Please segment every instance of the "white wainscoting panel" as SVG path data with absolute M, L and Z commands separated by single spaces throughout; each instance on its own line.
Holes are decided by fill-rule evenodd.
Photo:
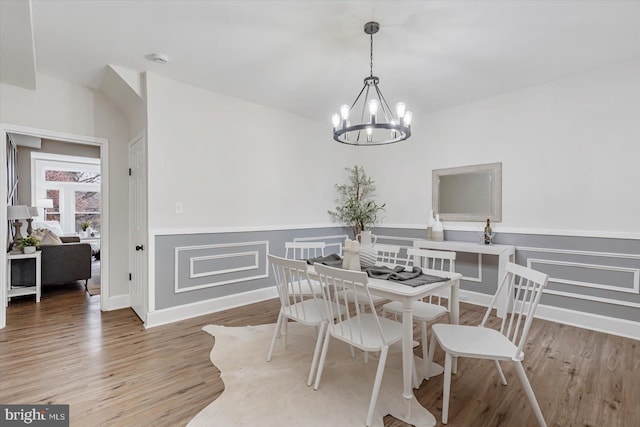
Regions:
M 562 291 L 546 288 L 542 293 L 597 302 L 602 303 L 636 308 L 640 308 L 640 303 L 628 301 L 624 298 L 625 294 L 640 294 L 640 269 L 608 265 L 572 262 L 549 259 L 532 258 L 526 257 L 527 267 L 535 269 L 535 264 L 541 264 L 561 266 L 576 268 L 587 268 L 599 270 L 614 271 L 621 271 L 629 273 L 632 279 L 631 286 L 629 287 L 607 284 L 593 283 L 550 277 L 549 282 L 617 292 L 622 293 L 621 299 L 610 298 L 588 295 L 575 292 Z M 640 259 L 640 255 L 620 253 L 574 250 L 530 247 L 517 247 L 518 251 L 594 257 L 599 258 L 630 259 Z
M 266 256 L 269 252 L 269 241 L 256 241 L 254 242 L 244 242 L 208 245 L 203 245 L 176 247 L 174 250 L 175 273 L 174 288 L 175 293 L 187 292 L 217 286 L 224 285 L 258 279 L 268 277 L 268 264 Z M 191 251 L 200 251 L 210 249 L 230 248 L 232 251 L 234 248 L 253 247 L 260 245 L 265 247 L 265 255 L 262 268 L 260 268 L 260 259 L 258 251 L 243 251 L 235 252 L 231 251 L 223 254 L 202 255 L 189 258 L 190 269 L 189 274 L 190 279 L 202 277 L 213 277 L 232 272 L 252 271 L 256 274 L 249 275 L 234 279 L 215 281 L 209 283 L 180 287 L 179 284 L 180 273 L 179 264 L 179 258 L 181 253 L 187 253 Z M 250 262 L 239 267 L 219 269 L 199 273 L 195 273 L 195 264 L 206 260 L 227 259 L 247 257 L 248 255 L 252 258 Z
M 207 256 L 195 257 L 190 257 L 190 278 L 195 278 L 211 276 L 234 272 L 246 271 L 251 270 L 256 270 L 259 266 L 259 259 L 258 261 L 259 252 L 255 251 L 251 251 L 249 252 L 242 252 L 230 254 L 211 255 Z M 195 272 L 196 268 L 196 263 L 204 261 L 212 260 L 236 258 L 246 257 L 248 256 L 253 257 L 252 263 L 245 266 L 218 270 L 214 270 L 197 273 Z
M 550 282 L 590 288 L 611 290 L 612 291 L 636 294 L 640 294 L 640 269 L 614 266 L 581 263 L 561 261 L 541 259 L 527 258 L 527 267 L 535 269 L 535 264 L 541 264 L 579 268 L 599 270 L 610 271 L 616 271 L 630 273 L 632 278 L 632 287 L 628 287 L 596 283 L 549 277 Z

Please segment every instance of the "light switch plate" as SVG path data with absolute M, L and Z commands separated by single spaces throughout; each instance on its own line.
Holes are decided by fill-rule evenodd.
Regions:
M 176 214 L 180 214 L 183 213 L 183 203 L 181 202 L 176 202 L 175 205 L 175 210 Z

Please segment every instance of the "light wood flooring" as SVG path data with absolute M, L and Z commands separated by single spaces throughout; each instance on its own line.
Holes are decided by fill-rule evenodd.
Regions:
M 208 324 L 235 326 L 275 322 L 279 303 L 273 300 L 146 330 L 130 309 L 107 312 L 99 312 L 99 296 L 90 297 L 80 284 L 44 288 L 41 304 L 35 304 L 33 298 L 15 298 L 8 307 L 7 327 L 0 331 L 0 404 L 70 404 L 71 426 L 182 426 L 225 390 L 217 369 L 211 363 L 208 355 L 215 341 L 200 328 Z M 536 319 L 530 332 L 524 365 L 545 417 L 549 426 L 631 427 L 640 425 L 640 346 L 638 341 L 566 326 Z M 505 363 L 503 368 L 509 384 L 502 387 L 491 361 L 460 359 L 458 373 L 452 380 L 449 426 L 535 426 L 535 418 L 521 387 L 514 369 Z M 442 375 L 422 384 L 415 396 L 440 421 L 442 401 Z M 481 308 L 464 304 L 461 308 L 461 323 L 477 325 L 483 313 Z M 406 426 L 388 415 L 384 426 Z M 444 354 L 437 348 L 435 359 L 442 364 Z M 237 410 L 251 410 L 240 406 Z

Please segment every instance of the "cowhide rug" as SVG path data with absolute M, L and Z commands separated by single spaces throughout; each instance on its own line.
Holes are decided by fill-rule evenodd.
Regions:
M 278 340 L 271 363 L 265 361 L 275 324 L 243 327 L 207 326 L 202 329 L 216 338 L 210 356 L 212 362 L 220 371 L 226 388 L 220 396 L 191 420 L 189 427 L 210 426 L 307 426 L 364 426 L 378 361 L 377 355 L 370 355 L 368 364 L 363 364 L 363 353 L 356 350 L 356 358 L 352 360 L 348 345 L 332 338 L 319 390 L 315 391 L 306 384 L 315 343 L 314 328 L 291 322 L 289 326 L 287 349 L 282 348 L 282 339 Z M 402 363 L 400 342 L 390 348 L 373 422 L 373 426 L 383 426 L 383 418 L 387 413 L 416 426 L 435 426 L 435 418 L 413 398 L 412 404 L 412 417 L 409 421 L 403 417 L 405 402 L 401 395 L 402 385 Z

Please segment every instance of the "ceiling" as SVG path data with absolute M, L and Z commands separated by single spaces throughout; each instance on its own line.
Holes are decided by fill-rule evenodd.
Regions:
M 618 63 L 640 58 L 640 2 L 634 1 L 214 1 L 95 0 L 89 1 L 31 0 L 36 71 L 85 86 L 99 88 L 107 63 L 140 71 L 149 70 L 163 76 L 328 123 L 341 104 L 353 102 L 369 70 L 369 40 L 362 30 L 365 22 L 376 19 L 382 26 L 374 38 L 374 73 L 380 77 L 380 87 L 391 104 L 403 99 L 415 115 L 480 99 Z M 171 61 L 165 66 L 148 61 L 144 56 L 153 53 L 165 53 Z M 9 49 L 2 43 L 2 60 Z

